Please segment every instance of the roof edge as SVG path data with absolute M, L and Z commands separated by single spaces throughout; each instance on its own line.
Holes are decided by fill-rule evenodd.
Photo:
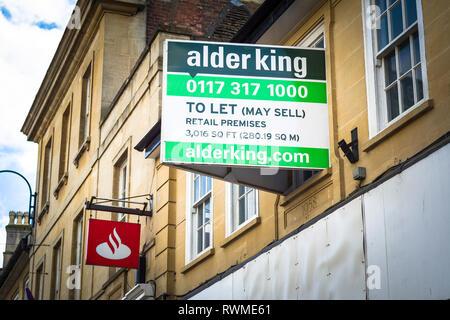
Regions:
M 266 0 L 254 13 L 250 18 L 239 31 L 235 34 L 231 40 L 231 42 L 242 43 L 255 43 L 274 22 L 282 15 L 295 0 Z
M 52 94 L 59 87 L 61 87 L 64 80 L 65 71 L 73 65 L 75 56 L 84 39 L 88 37 L 92 31 L 90 28 L 98 22 L 104 12 L 117 12 L 127 14 L 134 14 L 144 8 L 145 4 L 120 1 L 100 0 L 78 0 L 76 6 L 80 8 L 81 15 L 81 29 L 66 28 L 64 32 L 36 95 L 20 131 L 26 135 L 28 141 L 38 142 L 37 134 L 40 122 L 50 110 L 50 106 L 56 97 Z

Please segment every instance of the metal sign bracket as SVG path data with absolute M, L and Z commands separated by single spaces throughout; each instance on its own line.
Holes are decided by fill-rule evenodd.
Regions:
M 91 210 L 111 212 L 136 215 L 143 216 L 147 216 L 152 217 L 153 213 L 153 196 L 149 194 L 148 202 L 142 202 L 130 201 L 131 198 L 123 199 L 117 199 L 101 198 L 92 196 L 90 200 L 85 202 L 85 206 L 86 210 Z M 111 202 L 117 202 L 125 204 L 138 205 L 142 206 L 142 208 L 132 208 L 123 206 L 111 205 L 107 205 L 104 203 L 109 203 Z M 149 206 L 149 210 L 146 210 L 148 204 Z

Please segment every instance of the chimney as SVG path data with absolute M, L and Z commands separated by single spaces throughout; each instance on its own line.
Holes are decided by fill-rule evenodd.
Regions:
M 19 211 L 18 211 L 16 215 L 17 215 L 16 225 L 17 223 L 17 225 L 21 225 L 22 223 L 23 213 Z
M 23 225 L 29 225 L 29 213 L 27 212 L 25 212 L 23 218 L 24 218 L 23 223 Z
M 23 213 L 19 211 L 18 212 L 10 211 L 9 214 L 9 224 L 5 227 L 6 231 L 6 243 L 3 262 L 3 269 L 7 264 L 15 250 L 21 239 L 31 232 L 31 227 L 29 224 L 29 213 L 27 212 Z

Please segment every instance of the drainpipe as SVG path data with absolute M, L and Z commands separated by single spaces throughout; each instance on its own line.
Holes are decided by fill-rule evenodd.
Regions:
M 275 237 L 274 241 L 276 241 L 279 239 L 278 222 L 278 207 L 280 200 L 280 195 L 277 195 L 277 197 L 274 206 L 274 237 Z

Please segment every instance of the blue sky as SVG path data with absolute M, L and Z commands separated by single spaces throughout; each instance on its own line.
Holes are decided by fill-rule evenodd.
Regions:
M 24 175 L 30 183 L 34 193 L 37 162 L 37 145 L 27 140 L 20 130 L 49 65 L 76 3 L 76 0 L 0 0 L 0 170 L 12 170 L 17 171 Z M 0 174 L 0 267 L 2 267 L 5 238 L 5 226 L 8 222 L 8 214 L 10 210 L 19 211 L 28 211 L 29 191 L 27 185 L 19 176 L 9 174 Z

